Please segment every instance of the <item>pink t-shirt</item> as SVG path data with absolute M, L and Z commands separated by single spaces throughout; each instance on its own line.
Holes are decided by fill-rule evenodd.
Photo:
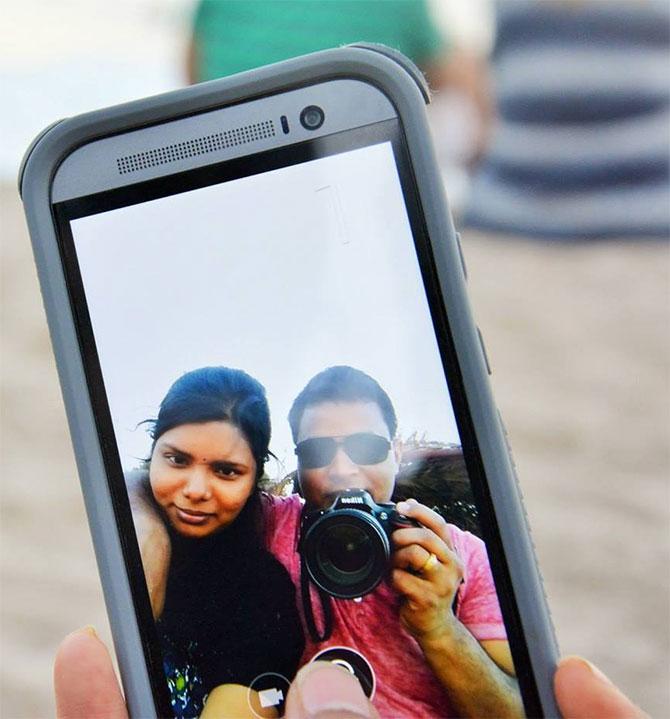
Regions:
M 417 642 L 401 625 L 399 617 L 400 596 L 385 580 L 375 590 L 358 601 L 331 598 L 333 613 L 333 631 L 330 639 L 318 644 L 314 643 L 305 629 L 306 644 L 301 666 L 324 648 L 339 646 L 349 647 L 363 654 L 370 663 L 376 676 L 376 688 L 373 702 L 382 718 L 456 717 L 444 690 L 430 669 Z M 464 581 L 459 591 L 457 616 L 477 640 L 506 640 L 506 634 L 484 544 L 478 537 L 449 524 L 454 548 L 464 565 Z M 298 546 L 301 513 L 303 502 L 297 494 L 286 498 L 271 496 L 266 504 L 266 527 L 269 549 L 288 570 L 296 587 L 299 610 L 305 626 L 300 586 L 300 558 Z M 311 586 L 312 605 L 318 627 L 323 628 L 323 616 L 317 591 Z

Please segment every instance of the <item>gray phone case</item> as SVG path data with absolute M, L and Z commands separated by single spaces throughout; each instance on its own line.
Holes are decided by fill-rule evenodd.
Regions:
M 78 147 L 102 137 L 292 89 L 321 79 L 353 78 L 373 84 L 390 98 L 403 126 L 435 259 L 450 326 L 514 591 L 515 598 L 544 715 L 558 716 L 552 686 L 558 651 L 525 514 L 502 423 L 491 393 L 486 356 L 466 298 L 464 264 L 432 147 L 424 106 L 430 99 L 428 88 L 419 70 L 400 53 L 382 46 L 362 44 L 317 53 L 184 89 L 59 121 L 38 136 L 26 153 L 19 176 L 19 189 L 23 200 L 95 550 L 129 710 L 132 717 L 151 717 L 156 715 L 108 485 L 101 450 L 86 382 L 68 290 L 64 276 L 50 203 L 53 178 L 60 163 Z

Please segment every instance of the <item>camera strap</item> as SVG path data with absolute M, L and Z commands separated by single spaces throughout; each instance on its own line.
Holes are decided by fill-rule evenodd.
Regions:
M 319 632 L 317 628 L 312 605 L 310 582 L 304 555 L 301 551 L 301 591 L 304 614 L 310 636 L 313 642 L 318 643 L 324 642 L 332 636 L 333 624 L 333 614 L 331 600 L 330 596 L 324 592 L 321 588 L 315 586 L 318 594 L 322 609 L 324 621 L 323 624 L 323 632 Z

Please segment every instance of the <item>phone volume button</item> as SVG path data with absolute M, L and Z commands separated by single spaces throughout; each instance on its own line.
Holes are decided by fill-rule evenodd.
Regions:
M 464 277 L 467 280 L 468 277 L 467 268 L 462 248 L 461 238 L 461 234 L 457 232 L 456 235 L 457 246 L 460 258 L 462 268 Z
M 477 332 L 483 356 L 486 366 L 488 374 L 492 376 L 492 372 L 484 342 L 482 334 L 479 328 L 477 326 Z

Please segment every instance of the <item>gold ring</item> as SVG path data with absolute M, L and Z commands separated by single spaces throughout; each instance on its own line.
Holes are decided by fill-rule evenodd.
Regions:
M 428 558 L 423 565 L 419 570 L 419 573 L 423 574 L 424 573 L 428 573 L 434 569 L 439 563 L 437 557 L 434 553 L 430 553 Z

